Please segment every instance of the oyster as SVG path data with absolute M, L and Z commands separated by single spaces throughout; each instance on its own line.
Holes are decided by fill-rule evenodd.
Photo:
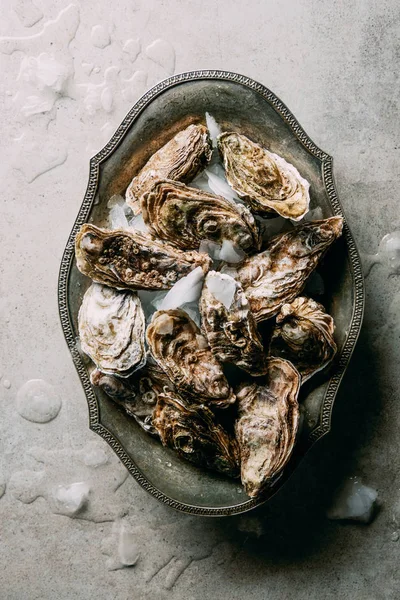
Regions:
M 92 385 L 101 389 L 118 404 L 122 406 L 128 414 L 134 418 L 144 430 L 154 435 L 158 435 L 157 431 L 154 427 L 152 421 L 155 407 L 160 394 L 166 389 L 173 389 L 173 385 L 162 371 L 155 367 L 148 365 L 146 367 L 136 372 L 130 377 L 125 379 L 121 379 L 111 375 L 104 374 L 97 369 L 93 370 L 90 376 Z
M 241 284 L 250 303 L 250 307 L 257 321 L 265 320 L 275 315 L 283 304 L 291 301 L 300 294 L 306 283 L 307 279 L 329 247 L 342 233 L 343 217 L 332 217 L 327 219 L 304 224 L 286 233 L 278 235 L 271 240 L 264 251 L 248 258 L 238 267 L 236 277 Z
M 255 213 L 266 216 L 270 216 L 276 214 L 298 221 L 307 213 L 309 206 L 309 183 L 301 177 L 296 168 L 281 157 L 265 149 L 245 136 L 234 132 L 224 132 L 218 138 L 218 147 L 223 159 L 227 180 L 236 193 L 247 202 Z
M 224 240 L 229 240 L 237 247 L 244 251 L 259 250 L 261 242 L 257 224 L 251 212 L 245 207 L 230 201 L 222 197 L 197 189 L 189 187 L 182 183 L 166 180 L 160 180 L 155 183 L 151 190 L 142 196 L 141 203 L 144 221 L 153 234 L 182 249 L 198 248 L 201 241 L 205 239 L 220 243 Z
M 159 179 L 168 179 L 189 182 L 205 167 L 211 158 L 212 150 L 207 128 L 202 125 L 192 124 L 177 134 L 166 144 L 153 154 L 144 166 L 133 179 L 126 191 L 126 201 L 136 215 L 140 212 L 140 199 L 143 194 L 150 189 L 155 181 Z
M 332 360 L 336 352 L 336 345 L 333 338 L 334 326 L 333 318 L 327 313 L 322 305 L 310 298 L 298 297 L 292 303 L 283 305 L 276 318 L 277 323 L 272 334 L 269 350 L 270 356 L 278 356 L 290 360 L 300 373 L 303 382 L 322 369 Z
M 236 437 L 239 443 L 241 464 L 241 478 L 247 494 L 251 497 L 256 497 L 273 481 L 287 463 L 294 447 L 299 419 L 299 408 L 297 400 L 300 384 L 300 375 L 290 362 L 280 358 L 269 358 L 268 363 L 268 370 L 262 384 L 258 383 L 242 384 L 237 391 L 238 417 L 235 426 Z
M 93 361 L 101 372 L 115 374 L 125 378 L 145 364 L 145 319 L 140 301 L 136 294 L 130 291 L 119 291 L 93 282 L 85 294 L 79 312 L 78 319 L 79 333 L 82 349 Z
M 261 375 L 267 371 L 266 355 L 257 328 L 255 320 L 250 310 L 249 303 L 244 293 L 241 285 L 228 275 L 221 274 L 211 270 L 207 275 L 200 302 L 200 307 L 202 318 L 202 325 L 213 353 L 219 361 L 233 363 L 254 376 Z
M 159 290 L 171 288 L 181 278 L 200 265 L 207 273 L 211 260 L 207 255 L 196 252 L 185 252 L 156 240 L 152 240 L 144 234 L 137 231 L 120 230 L 110 231 L 85 223 L 77 234 L 75 242 L 77 265 L 81 272 L 97 282 L 121 289 L 136 289 Z
M 220 364 L 214 357 L 205 338 L 198 327 L 185 311 L 178 309 L 174 310 L 162 310 L 155 313 L 147 330 L 146 335 L 152 356 L 174 384 L 178 390 L 191 398 L 191 402 L 198 403 L 205 403 L 213 407 L 224 408 L 235 402 L 235 397 L 225 377 Z
M 180 456 L 201 467 L 206 467 L 232 477 L 239 477 L 239 450 L 236 440 L 232 437 L 218 424 L 212 411 L 203 405 L 188 405 L 178 394 L 171 392 L 164 392 L 158 399 L 153 419 L 153 424 L 159 434 L 164 446 L 168 446 L 177 451 Z

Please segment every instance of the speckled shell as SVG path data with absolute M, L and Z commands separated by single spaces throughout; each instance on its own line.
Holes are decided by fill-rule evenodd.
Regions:
M 250 303 L 250 307 L 257 321 L 265 320 L 275 315 L 283 304 L 290 302 L 300 294 L 305 285 L 307 279 L 329 247 L 342 233 L 343 217 L 332 217 L 324 220 L 310 222 L 297 227 L 287 233 L 278 235 L 271 240 L 264 251 L 248 258 L 238 267 L 236 277 L 241 284 Z
M 310 298 L 298 297 L 292 303 L 283 305 L 276 318 L 276 323 L 272 335 L 269 350 L 270 356 L 278 356 L 290 360 L 300 373 L 304 382 L 317 372 L 323 369 L 333 358 L 336 352 L 336 344 L 333 338 L 334 328 L 333 318 L 327 313 L 322 305 Z
M 136 215 L 140 212 L 140 197 L 151 188 L 157 179 L 168 179 L 186 182 L 191 181 L 207 164 L 211 158 L 212 150 L 207 128 L 205 126 L 192 124 L 177 134 L 166 144 L 153 154 L 145 165 L 133 179 L 126 191 L 126 201 Z
M 232 188 L 248 203 L 253 211 L 264 216 L 272 216 L 277 214 L 296 221 L 301 219 L 309 209 L 309 183 L 302 177 L 294 166 L 281 157 L 267 150 L 243 135 L 233 132 L 224 132 L 218 138 L 218 147 L 223 159 L 227 179 Z
M 164 445 L 176 450 L 181 457 L 188 460 L 197 466 L 211 469 L 232 477 L 239 477 L 239 451 L 237 441 L 225 431 L 222 426 L 218 424 L 212 411 L 203 405 L 187 404 L 177 393 L 165 392 L 159 397 L 154 414 L 153 423 Z
M 82 349 L 93 361 L 102 373 L 115 374 L 121 377 L 127 377 L 134 371 L 143 366 L 145 362 L 145 319 L 139 298 L 133 291 L 120 291 L 95 283 L 89 287 L 84 296 L 78 317 L 79 334 Z
M 75 248 L 78 269 L 94 281 L 119 289 L 144 290 L 156 290 L 169 289 L 181 278 L 200 265 L 206 273 L 211 262 L 208 256 L 194 251 L 190 252 L 185 252 L 156 240 L 152 240 L 147 236 L 137 231 L 120 229 L 111 231 L 86 223 L 81 228 L 76 237 Z
M 154 410 L 160 394 L 166 389 L 173 389 L 173 385 L 162 371 L 155 367 L 149 365 L 136 372 L 130 377 L 126 379 L 121 379 L 114 376 L 101 373 L 98 369 L 94 369 L 91 374 L 90 378 L 92 385 L 101 389 L 118 404 L 123 407 L 127 414 L 134 418 L 145 431 L 154 435 L 158 434 L 152 423 Z
M 251 212 L 242 205 L 235 203 L 224 198 L 201 190 L 189 187 L 182 183 L 166 180 L 160 180 L 154 184 L 151 190 L 142 196 L 141 204 L 144 221 L 154 235 L 182 249 L 198 248 L 201 241 L 205 239 L 220 243 L 224 240 L 229 240 L 237 247 L 246 252 L 260 250 L 261 241 L 257 224 Z
M 147 340 L 153 357 L 179 391 L 191 397 L 191 402 L 198 403 L 204 403 L 213 407 L 224 408 L 235 402 L 235 397 L 224 375 L 221 366 L 213 355 L 205 338 L 198 327 L 185 311 L 177 309 L 173 310 L 157 311 L 154 315 L 146 333 Z
M 299 374 L 290 362 L 280 358 L 269 358 L 268 363 L 268 370 L 266 375 L 256 383 L 242 384 L 237 391 L 238 417 L 235 424 L 235 431 L 240 450 L 241 466 L 241 478 L 247 494 L 251 497 L 257 497 L 282 471 L 290 457 L 295 443 L 299 419 L 299 408 L 297 400 L 301 380 Z
M 200 301 L 200 308 L 203 328 L 212 351 L 216 358 L 222 362 L 232 363 L 254 376 L 263 375 L 267 369 L 266 356 L 254 317 L 251 313 L 249 303 L 244 293 L 241 285 L 230 276 L 210 271 L 207 276 L 204 284 Z M 213 294 L 208 285 L 212 278 L 217 278 L 226 284 L 230 283 L 235 289 L 231 304 L 229 308 Z

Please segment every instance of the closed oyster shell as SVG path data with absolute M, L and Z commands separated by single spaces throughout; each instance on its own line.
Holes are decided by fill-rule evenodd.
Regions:
M 119 289 L 144 290 L 156 290 L 169 289 L 181 278 L 200 265 L 206 273 L 211 263 L 209 256 L 194 251 L 190 252 L 184 252 L 162 242 L 154 240 L 139 232 L 120 229 L 111 231 L 86 223 L 81 228 L 76 237 L 75 248 L 78 269 L 93 280 Z
M 99 284 L 93 283 L 85 293 L 79 312 L 78 319 L 79 333 L 82 349 L 93 361 L 101 372 L 112 374 L 116 374 L 121 377 L 126 377 L 145 364 L 145 319 L 140 301 L 136 294 L 130 291 L 118 291 Z
M 192 403 L 205 403 L 213 407 L 224 408 L 235 402 L 235 397 L 224 375 L 221 366 L 213 355 L 205 338 L 198 327 L 185 311 L 177 309 L 175 310 L 162 310 L 155 313 L 147 330 L 146 335 L 152 356 L 174 384 L 179 391 L 190 397 Z
M 333 318 L 327 313 L 322 305 L 310 298 L 304 297 L 298 297 L 291 303 L 282 306 L 276 318 L 277 323 L 273 331 L 270 343 L 269 352 L 270 356 L 278 356 L 290 360 L 300 373 L 304 382 L 317 372 L 323 369 L 333 358 L 336 352 L 336 344 L 333 338 L 334 328 Z
M 256 221 L 250 211 L 242 205 L 230 201 L 222 197 L 197 189 L 189 187 L 182 183 L 166 180 L 160 180 L 155 183 L 151 190 L 142 196 L 141 203 L 144 221 L 154 235 L 182 249 L 198 248 L 201 241 L 207 239 L 221 244 L 224 240 L 229 240 L 237 247 L 247 252 L 260 249 L 261 241 Z
M 211 270 L 207 275 L 200 300 L 200 308 L 202 319 L 202 325 L 213 353 L 221 362 L 231 362 L 254 376 L 263 375 L 267 369 L 266 355 L 264 351 L 262 341 L 258 332 L 255 320 L 250 310 L 249 303 L 244 293 L 241 285 L 228 275 L 221 274 Z
M 268 370 L 261 383 L 242 384 L 237 391 L 238 416 L 235 426 L 236 437 L 239 443 L 241 463 L 241 478 L 247 494 L 251 497 L 259 496 L 267 486 L 272 484 L 289 460 L 294 446 L 299 420 L 299 408 L 297 400 L 300 384 L 300 375 L 290 362 L 280 358 L 269 358 L 268 363 Z
M 305 285 L 307 279 L 329 247 L 342 233 L 343 217 L 332 217 L 327 219 L 304 224 L 286 233 L 278 235 L 271 240 L 264 251 L 246 259 L 238 268 L 236 278 L 241 284 L 250 303 L 250 307 L 257 321 L 265 320 L 275 315 L 283 304 L 290 302 L 300 294 Z
M 212 411 L 203 405 L 187 404 L 177 393 L 165 392 L 159 396 L 152 423 L 158 432 L 163 444 L 177 451 L 179 455 L 200 467 L 205 467 L 236 478 L 239 474 L 239 450 L 236 440 L 232 437 L 218 424 Z
M 207 128 L 205 126 L 193 124 L 181 131 L 155 153 L 133 179 L 126 192 L 126 201 L 136 215 L 140 212 L 140 197 L 151 188 L 157 179 L 168 179 L 186 182 L 190 181 L 207 165 L 211 158 L 212 150 Z
M 223 158 L 226 176 L 229 183 L 239 196 L 245 200 L 256 213 L 265 216 L 270 216 L 275 214 L 298 221 L 307 213 L 309 206 L 309 184 L 299 173 L 295 167 L 280 156 L 270 152 L 245 136 L 234 132 L 225 132 L 218 137 L 218 147 Z
M 153 415 L 156 404 L 160 394 L 166 389 L 173 389 L 173 385 L 162 371 L 155 367 L 148 365 L 146 367 L 136 372 L 130 377 L 125 379 L 121 379 L 111 375 L 107 375 L 96 369 L 92 371 L 90 378 L 92 385 L 101 389 L 118 404 L 123 407 L 127 414 L 134 418 L 145 431 L 154 435 L 159 435 L 153 424 Z

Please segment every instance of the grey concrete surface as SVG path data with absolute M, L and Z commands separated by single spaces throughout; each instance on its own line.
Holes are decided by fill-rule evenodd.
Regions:
M 1 206 L 0 490 L 7 486 L 0 502 L 0 596 L 1 600 L 172 599 L 309 600 L 313 599 L 394 600 L 400 598 L 398 530 L 400 526 L 399 432 L 400 280 L 381 265 L 374 266 L 366 281 L 367 303 L 363 331 L 335 405 L 332 433 L 314 447 L 292 479 L 270 503 L 255 512 L 236 518 L 207 520 L 176 514 L 148 495 L 117 465 L 102 440 L 89 431 L 85 397 L 61 332 L 57 309 L 57 275 L 62 252 L 86 188 L 89 155 L 101 148 L 136 98 L 158 80 L 178 71 L 214 67 L 244 73 L 271 88 L 289 107 L 314 141 L 334 157 L 338 192 L 361 252 L 374 253 L 384 234 L 400 229 L 399 191 L 400 165 L 399 85 L 400 15 L 396 0 L 341 2 L 322 0 L 276 1 L 149 0 L 92 1 L 6 0 L 0 4 Z M 370 526 L 329 522 L 324 515 L 337 485 L 352 474 L 379 491 L 380 510 Z M 52 384 L 63 401 L 59 415 L 49 423 L 35 424 L 19 416 L 16 405 L 17 390 L 28 380 L 37 378 Z M 83 480 L 90 481 L 90 505 L 75 519 L 60 513 L 52 498 L 56 487 Z M 139 557 L 134 566 L 113 571 L 121 518 L 135 538 Z M 89 453 L 107 453 L 97 468 L 84 462 Z

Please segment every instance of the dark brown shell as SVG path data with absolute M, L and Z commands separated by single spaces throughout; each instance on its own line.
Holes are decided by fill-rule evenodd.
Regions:
M 198 248 L 201 241 L 206 239 L 218 243 L 229 240 L 237 247 L 246 252 L 260 249 L 261 241 L 257 224 L 251 212 L 242 205 L 230 201 L 222 197 L 197 189 L 189 187 L 182 183 L 166 180 L 160 180 L 155 183 L 151 190 L 142 196 L 141 203 L 144 221 L 154 235 L 182 249 Z
M 292 303 L 283 305 L 276 318 L 276 323 L 272 335 L 269 350 L 270 356 L 279 356 L 291 361 L 301 375 L 303 382 L 322 369 L 332 360 L 336 352 L 336 344 L 333 338 L 334 328 L 333 318 L 327 313 L 322 305 L 310 298 L 298 297 Z
M 192 124 L 177 134 L 166 144 L 153 154 L 144 166 L 133 179 L 126 191 L 126 201 L 136 215 L 140 212 L 140 197 L 151 188 L 157 179 L 169 179 L 178 181 L 189 182 L 207 165 L 211 157 L 212 150 L 207 128 L 202 125 Z
M 78 269 L 94 281 L 119 289 L 144 290 L 156 290 L 169 289 L 181 278 L 200 265 L 206 273 L 211 262 L 208 256 L 194 251 L 190 252 L 185 252 L 159 241 L 152 240 L 147 236 L 137 231 L 120 229 L 111 231 L 86 223 L 81 228 L 76 237 L 75 248 Z
M 208 342 L 214 355 L 222 362 L 231 362 L 255 377 L 264 374 L 267 369 L 266 355 L 264 351 L 262 341 L 257 329 L 256 322 L 250 310 L 249 303 L 244 293 L 241 285 L 230 276 L 210 271 L 207 276 L 204 284 L 200 301 L 200 308 L 202 319 L 202 326 L 206 334 Z M 229 308 L 224 299 L 213 293 L 211 284 L 213 279 L 217 279 L 226 287 L 232 287 L 232 300 Z
M 229 183 L 239 196 L 247 202 L 255 213 L 265 216 L 278 215 L 295 220 L 300 220 L 308 210 L 310 200 L 308 191 L 310 186 L 307 181 L 301 177 L 296 168 L 281 157 L 265 149 L 245 136 L 234 132 L 225 132 L 218 137 L 218 148 L 223 158 L 226 177 Z
M 167 389 L 173 389 L 173 385 L 166 376 L 164 372 L 153 366 L 148 365 L 130 377 L 125 379 L 121 379 L 111 375 L 106 375 L 97 369 L 93 370 L 90 376 L 92 385 L 101 389 L 118 404 L 123 407 L 127 414 L 134 418 L 144 430 L 156 436 L 157 432 L 153 425 L 153 413 L 160 394 Z
M 329 247 L 342 233 L 343 217 L 332 217 L 327 219 L 304 224 L 286 233 L 278 235 L 271 240 L 264 251 L 246 259 L 238 268 L 236 278 L 241 284 L 250 303 L 250 307 L 257 321 L 265 320 L 275 315 L 283 304 L 290 302 L 300 294 L 306 283 L 307 279 Z
M 146 333 L 147 339 L 152 356 L 174 384 L 178 390 L 191 397 L 191 403 L 201 403 L 220 408 L 224 408 L 235 402 L 235 397 L 226 379 L 221 366 L 213 355 L 205 338 L 198 327 L 185 311 L 177 309 L 171 310 L 156 311 Z
M 222 426 L 218 424 L 212 411 L 203 405 L 189 405 L 175 392 L 165 392 L 159 396 L 153 419 L 153 424 L 157 431 L 163 444 L 177 451 L 180 456 L 188 460 L 197 466 L 204 467 L 220 472 L 231 477 L 239 477 L 239 449 L 236 440 L 225 431 Z
M 282 471 L 290 457 L 295 443 L 299 419 L 299 408 L 297 400 L 301 380 L 299 374 L 290 362 L 280 358 L 269 358 L 268 363 L 268 369 L 267 373 L 260 382 L 241 385 L 237 391 L 238 418 L 235 424 L 235 431 L 240 450 L 241 466 L 241 478 L 247 494 L 251 497 L 257 497 Z

